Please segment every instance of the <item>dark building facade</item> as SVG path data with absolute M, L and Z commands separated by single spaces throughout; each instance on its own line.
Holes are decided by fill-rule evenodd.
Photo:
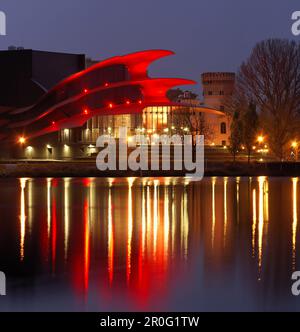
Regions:
M 84 70 L 85 66 L 85 55 L 70 54 L 62 53 L 38 51 L 27 49 L 18 49 L 14 50 L 0 51 L 0 102 L 0 106 L 5 107 L 11 107 L 16 108 L 29 106 L 36 102 L 41 97 L 50 89 L 64 78 L 79 71 Z

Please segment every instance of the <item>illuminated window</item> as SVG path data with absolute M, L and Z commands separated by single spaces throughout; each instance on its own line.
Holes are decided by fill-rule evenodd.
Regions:
M 227 128 L 226 127 L 226 123 L 224 122 L 222 122 L 220 126 L 220 130 L 221 134 L 226 134 Z

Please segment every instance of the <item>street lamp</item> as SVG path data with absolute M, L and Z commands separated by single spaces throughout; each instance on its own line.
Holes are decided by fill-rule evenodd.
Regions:
M 263 152 L 262 145 L 264 141 L 264 137 L 261 135 L 260 134 L 257 138 L 257 142 L 259 143 L 260 148 L 259 152 L 261 152 L 261 157 L 260 161 L 263 161 Z
M 299 160 L 298 159 L 298 143 L 297 141 L 293 141 L 291 144 L 291 146 L 295 153 L 295 161 Z
M 264 139 L 264 138 L 261 134 L 260 137 L 259 135 L 257 139 L 258 143 L 263 143 Z
M 298 144 L 297 141 L 293 141 L 291 145 L 292 148 L 297 148 Z
M 26 141 L 25 137 L 24 136 L 20 136 L 22 137 L 19 137 L 18 141 L 20 144 L 24 144 Z

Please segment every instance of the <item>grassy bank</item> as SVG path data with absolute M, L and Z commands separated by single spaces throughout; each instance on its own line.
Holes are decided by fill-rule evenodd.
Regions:
M 4 178 L 7 177 L 114 177 L 143 176 L 147 177 L 172 176 L 185 176 L 185 171 L 125 171 L 100 171 L 97 169 L 94 161 L 85 161 L 57 162 L 51 161 L 47 162 L 43 161 L 40 162 L 34 161 L 30 162 L 12 162 L 0 164 L 0 177 Z M 215 162 L 205 162 L 205 176 L 262 176 L 300 176 L 300 163 L 291 163 L 287 162 L 281 163 L 277 162 L 261 163 L 254 162 L 249 164 L 245 162 Z

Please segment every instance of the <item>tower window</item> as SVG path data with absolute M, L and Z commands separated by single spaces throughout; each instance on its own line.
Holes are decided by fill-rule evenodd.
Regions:
M 226 123 L 224 122 L 222 122 L 220 126 L 221 135 L 222 134 L 226 134 L 226 128 L 227 130 L 226 126 Z

